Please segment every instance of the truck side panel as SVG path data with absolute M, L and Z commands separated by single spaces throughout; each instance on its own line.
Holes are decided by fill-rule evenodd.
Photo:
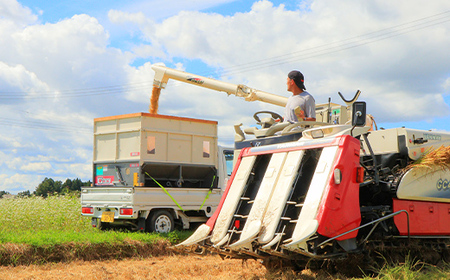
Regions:
M 209 195 L 209 189 L 188 189 L 172 188 L 166 189 L 172 197 L 166 194 L 161 188 L 109 187 L 91 187 L 82 189 L 81 203 L 83 207 L 93 207 L 95 210 L 92 215 L 85 215 L 93 217 L 101 218 L 102 212 L 108 210 L 118 213 L 120 208 L 133 208 L 134 212 L 132 216 L 126 215 L 116 215 L 115 219 L 135 219 L 139 217 L 139 211 L 148 211 L 154 208 L 181 210 L 174 202 L 172 198 L 186 211 L 195 211 L 204 210 L 206 217 L 211 216 L 215 210 L 220 200 L 222 194 L 220 189 L 213 189 Z

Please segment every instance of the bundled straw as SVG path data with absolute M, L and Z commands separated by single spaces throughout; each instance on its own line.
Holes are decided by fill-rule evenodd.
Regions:
M 414 168 L 421 169 L 425 169 L 430 171 L 435 169 L 450 170 L 450 146 L 444 147 L 446 146 L 442 146 L 437 149 L 429 151 L 413 163 L 407 166 L 404 170 L 405 172 L 409 170 Z
M 153 114 L 157 114 L 158 110 L 158 106 L 159 98 L 161 90 L 161 88 L 158 88 L 154 86 L 152 90 L 152 95 L 150 101 L 149 112 Z

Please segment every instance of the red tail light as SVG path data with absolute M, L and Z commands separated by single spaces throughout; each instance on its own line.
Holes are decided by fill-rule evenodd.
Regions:
M 357 167 L 356 177 L 356 181 L 357 183 L 361 183 L 364 182 L 364 168 L 362 167 Z
M 120 215 L 132 215 L 133 213 L 133 209 L 131 208 L 120 208 Z
M 85 214 L 93 214 L 94 212 L 94 211 L 93 207 L 82 207 L 82 213 Z

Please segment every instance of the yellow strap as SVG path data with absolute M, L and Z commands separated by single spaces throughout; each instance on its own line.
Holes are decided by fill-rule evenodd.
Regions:
M 212 192 L 213 185 L 216 177 L 214 174 L 213 179 L 211 185 L 206 197 L 205 198 L 202 204 L 201 205 L 199 210 L 201 210 L 204 204 L 209 197 Z
M 173 201 L 182 211 L 185 211 L 178 203 L 170 194 L 161 184 L 146 172 L 144 173 L 151 178 L 160 188 L 161 186 L 161 188 Z

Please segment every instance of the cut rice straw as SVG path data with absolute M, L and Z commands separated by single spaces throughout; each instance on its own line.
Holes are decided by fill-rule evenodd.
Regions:
M 443 146 L 436 149 L 427 151 L 424 155 L 414 162 L 404 168 L 404 172 L 414 168 L 415 169 L 424 169 L 430 171 L 438 169 L 450 171 L 450 146 Z

